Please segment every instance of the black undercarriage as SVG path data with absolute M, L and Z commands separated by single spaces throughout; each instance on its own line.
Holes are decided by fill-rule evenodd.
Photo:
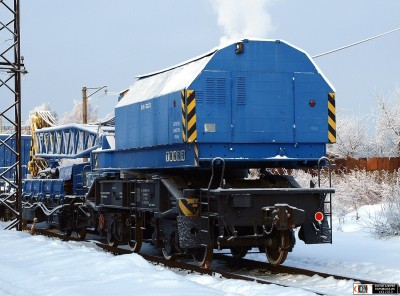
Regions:
M 23 210 L 23 219 L 30 221 L 35 218 L 39 221 L 46 221 L 68 234 L 76 231 L 80 236 L 84 236 L 87 228 L 92 228 L 99 234 L 105 237 L 110 245 L 130 244 L 134 251 L 139 251 L 143 242 L 149 242 L 161 250 L 166 258 L 172 258 L 176 254 L 183 253 L 191 255 L 199 264 L 204 265 L 211 260 L 212 249 L 230 249 L 234 257 L 241 258 L 253 247 L 265 252 L 270 263 L 276 265 L 281 264 L 286 258 L 288 252 L 292 251 L 295 243 L 294 231 L 299 228 L 299 238 L 308 244 L 323 243 L 331 243 L 331 232 L 327 217 L 330 215 L 330 195 L 334 189 L 326 188 L 301 188 L 291 176 L 283 176 L 263 173 L 256 179 L 243 178 L 240 174 L 227 175 L 219 180 L 204 173 L 186 172 L 182 174 L 165 175 L 145 174 L 135 175 L 132 171 L 95 178 L 87 194 L 80 197 L 65 197 L 63 205 L 53 206 L 40 202 L 26 203 Z M 324 221 L 315 221 L 315 212 L 325 213 Z

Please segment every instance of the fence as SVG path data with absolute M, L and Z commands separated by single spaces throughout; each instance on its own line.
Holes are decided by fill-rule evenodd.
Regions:
M 335 171 L 341 171 L 345 172 L 356 169 L 370 171 L 385 170 L 389 171 L 398 170 L 400 167 L 400 157 L 382 158 L 375 157 L 373 158 L 361 158 L 357 159 L 353 158 L 337 159 L 332 160 L 336 164 Z

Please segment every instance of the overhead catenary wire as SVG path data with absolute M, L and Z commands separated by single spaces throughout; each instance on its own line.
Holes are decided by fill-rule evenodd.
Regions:
M 400 27 L 397 28 L 378 35 L 362 40 L 342 47 L 338 48 L 322 53 L 321 53 L 311 57 L 314 59 L 323 56 L 351 47 L 358 45 L 383 36 L 394 32 L 400 30 Z

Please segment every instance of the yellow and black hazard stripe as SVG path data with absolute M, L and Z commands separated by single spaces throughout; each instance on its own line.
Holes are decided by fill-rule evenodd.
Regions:
M 186 142 L 187 140 L 186 136 L 187 134 L 186 115 L 186 109 L 185 90 L 182 90 L 181 93 L 181 101 L 182 119 L 182 136 L 183 142 Z
M 187 114 L 187 142 L 192 143 L 196 141 L 197 140 L 197 136 L 196 121 L 197 120 L 196 115 L 196 106 L 195 91 L 193 90 L 187 90 L 186 93 Z
M 194 165 L 197 166 L 199 165 L 199 152 L 197 143 L 195 143 L 194 148 Z
M 329 143 L 336 143 L 336 118 L 335 99 L 335 93 L 329 93 L 328 96 L 328 137 Z
M 196 121 L 197 121 L 196 114 L 196 107 L 195 90 L 183 90 L 181 94 L 182 119 L 182 137 L 184 142 L 192 143 L 196 142 L 197 138 L 197 134 Z
M 184 215 L 187 216 L 198 216 L 200 215 L 199 198 L 181 198 L 183 199 L 179 199 L 178 205 L 179 203 L 179 208 Z

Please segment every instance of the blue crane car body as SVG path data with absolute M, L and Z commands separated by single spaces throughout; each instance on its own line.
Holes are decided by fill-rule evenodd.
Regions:
M 105 236 L 111 245 L 129 243 L 134 251 L 140 250 L 143 241 L 147 241 L 161 249 L 165 257 L 171 259 L 177 253 L 190 254 L 200 265 L 209 266 L 214 248 L 229 249 L 235 257 L 243 257 L 249 249 L 256 247 L 265 252 L 270 263 L 276 265 L 281 264 L 295 245 L 294 230 L 299 229 L 299 238 L 306 243 L 332 243 L 330 198 L 334 189 L 317 187 L 303 188 L 290 176 L 273 174 L 269 168 L 313 168 L 326 162 L 326 143 L 335 143 L 335 96 L 333 88 L 307 53 L 285 42 L 277 40 L 243 40 L 214 50 L 176 66 L 138 77 L 137 81 L 122 94 L 116 107 L 113 127 L 100 126 L 97 133 L 87 127 L 76 125 L 37 130 L 38 156 L 53 160 L 53 168 L 42 174 L 53 181 L 37 180 L 27 182 L 23 218 L 30 222 L 35 217 L 57 226 L 68 234 L 76 230 L 82 237 L 88 228 L 95 229 L 96 233 Z M 89 163 L 76 164 L 71 168 L 56 165 L 58 159 L 89 157 Z M 51 191 L 54 186 L 61 194 L 44 193 L 45 187 Z M 249 169 L 258 169 L 256 178 L 249 177 Z M 38 188 L 40 181 L 43 191 L 35 194 L 30 188 Z M 71 188 L 66 190 L 66 180 Z
M 300 165 L 315 164 L 316 160 L 326 153 L 326 145 L 329 141 L 328 108 L 328 96 L 334 92 L 330 85 L 307 54 L 282 41 L 259 41 L 243 40 L 241 53 L 236 53 L 236 43 L 219 49 L 177 66 L 144 76 L 139 76 L 137 81 L 120 101 L 115 110 L 115 150 L 98 152 L 98 168 L 162 168 L 198 166 L 203 162 L 209 162 L 216 157 L 222 157 L 229 163 L 246 166 L 253 162 L 264 163 L 279 161 L 280 166 L 286 158 L 286 165 Z

